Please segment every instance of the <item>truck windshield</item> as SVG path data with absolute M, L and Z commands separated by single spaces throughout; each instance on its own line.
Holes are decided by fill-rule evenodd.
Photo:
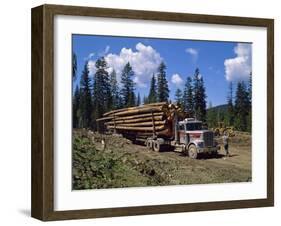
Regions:
M 189 131 L 198 130 L 202 130 L 202 123 L 187 123 L 186 126 L 186 130 Z

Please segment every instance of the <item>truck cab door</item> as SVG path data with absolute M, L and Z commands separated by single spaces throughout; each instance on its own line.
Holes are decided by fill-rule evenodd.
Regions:
M 179 128 L 178 132 L 179 140 L 180 144 L 186 144 L 186 132 L 184 126 L 185 125 L 180 125 Z

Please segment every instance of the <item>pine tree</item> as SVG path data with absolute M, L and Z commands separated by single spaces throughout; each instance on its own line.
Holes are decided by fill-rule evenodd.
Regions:
M 95 65 L 96 69 L 96 72 L 94 76 L 93 94 L 94 104 L 94 116 L 93 114 L 94 119 L 96 119 L 102 117 L 102 114 L 110 110 L 111 110 L 112 103 L 112 99 L 110 89 L 110 82 L 108 73 L 106 69 L 107 69 L 107 64 L 103 56 L 97 60 Z
M 148 100 L 147 96 L 144 95 L 143 98 L 143 104 L 148 104 Z
M 211 109 L 213 106 L 211 100 L 210 102 L 209 100 L 208 109 Z
M 76 79 L 77 67 L 77 57 L 75 53 L 73 51 L 72 58 L 72 79 L 75 80 Z
M 138 106 L 136 105 L 137 99 L 137 95 L 136 97 L 135 92 L 132 92 L 132 99 L 131 106 Z
M 120 93 L 120 92 L 119 90 L 118 103 L 118 109 L 123 108 L 123 99 Z
M 252 102 L 252 71 L 249 76 L 248 87 L 247 92 L 248 90 L 249 99 L 250 105 Z
M 134 72 L 129 62 L 125 65 L 125 66 L 122 72 L 121 79 L 122 88 L 121 89 L 121 93 L 123 101 L 122 100 L 123 107 L 130 107 L 135 105 L 135 100 L 134 87 L 134 83 L 132 79 L 133 75 L 134 77 Z
M 203 78 L 200 74 L 199 69 L 197 68 L 194 75 L 193 82 L 194 101 L 194 110 L 195 116 L 198 120 L 205 121 L 206 121 L 206 96 Z
M 203 77 L 201 76 L 199 83 L 200 81 L 200 90 L 199 88 L 201 98 L 200 107 L 200 114 L 201 112 L 200 118 L 202 121 L 206 121 L 206 112 L 207 114 L 206 107 L 206 99 L 207 97 L 205 88 L 204 83 Z
M 194 100 L 193 98 L 194 104 L 194 114 L 196 118 L 199 118 L 199 104 L 201 100 L 200 101 L 199 88 L 199 70 L 198 67 L 195 71 L 193 79 L 193 96 Z
M 141 100 L 140 93 L 138 93 L 137 97 L 136 106 L 140 106 L 141 104 Z
M 190 116 L 188 117 L 193 117 L 194 111 L 194 99 L 193 94 L 192 79 L 191 77 L 187 77 L 187 78 L 184 89 L 183 98 L 183 107 L 185 112 L 189 113 Z
M 235 123 L 234 121 L 235 127 L 236 129 L 242 131 L 246 131 L 248 127 L 247 122 L 248 124 L 247 118 L 249 114 L 249 97 L 245 83 L 242 81 L 243 82 L 238 82 L 236 91 L 235 104 Z
M 80 84 L 80 102 L 79 106 L 80 110 L 80 115 L 81 119 L 79 125 L 80 123 L 80 127 L 85 128 L 90 128 L 92 120 L 91 121 L 92 107 L 91 87 L 91 82 L 89 76 L 88 63 L 86 60 L 82 74 Z
M 72 117 L 73 128 L 78 128 L 79 126 L 79 113 L 80 97 L 80 90 L 78 86 L 77 84 L 74 92 L 73 100 Z
M 114 69 L 110 74 L 110 82 L 111 96 L 111 100 L 112 104 L 110 108 L 111 109 L 116 109 L 120 107 L 119 104 L 120 106 L 119 99 L 119 89 L 117 80 L 116 76 L 116 72 Z
M 157 91 L 156 80 L 154 74 L 153 74 L 151 79 L 150 88 L 149 94 L 148 97 L 148 103 L 153 103 L 157 102 Z
M 208 126 L 209 127 L 215 128 L 214 127 L 216 126 L 217 122 L 217 113 L 215 109 L 214 109 L 211 101 L 210 101 L 208 106 L 207 117 L 207 121 L 206 119 Z
M 247 90 L 249 99 L 248 113 L 247 122 L 247 131 L 250 132 L 252 131 L 252 72 L 251 72 L 249 77 L 248 88 Z
M 165 101 L 167 102 L 169 98 L 169 93 L 168 82 L 166 78 L 166 66 L 163 61 L 161 63 L 158 68 L 157 81 L 157 93 L 158 101 L 161 102 Z
M 177 104 L 181 106 L 182 106 L 183 100 L 183 96 L 182 91 L 178 88 L 175 93 L 175 99 Z
M 233 84 L 231 81 L 229 84 L 229 91 L 227 99 L 227 123 L 230 127 L 231 126 L 234 124 L 234 114 L 233 97 Z

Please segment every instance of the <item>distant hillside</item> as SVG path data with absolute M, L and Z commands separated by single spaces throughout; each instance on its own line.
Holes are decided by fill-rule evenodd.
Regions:
M 218 124 L 218 122 L 227 122 L 228 108 L 227 104 L 223 104 L 225 105 L 220 105 L 207 109 L 207 122 L 208 126 L 212 128 L 217 126 Z
M 236 130 L 246 132 L 251 132 L 251 124 L 252 120 L 251 116 L 251 112 L 247 115 L 247 111 L 244 111 L 245 117 L 244 115 L 244 120 L 245 120 L 242 125 L 241 116 L 240 118 L 236 115 L 235 110 L 237 109 L 233 108 L 234 112 L 233 113 L 229 112 L 228 105 L 226 104 L 222 104 L 224 105 L 220 105 L 207 109 L 206 121 L 208 125 L 209 128 L 213 128 L 217 127 L 222 121 L 226 126 L 233 126 Z
M 222 104 L 224 105 L 220 105 L 210 108 L 207 109 L 207 113 L 209 111 L 218 111 L 223 112 L 227 111 L 227 104 Z

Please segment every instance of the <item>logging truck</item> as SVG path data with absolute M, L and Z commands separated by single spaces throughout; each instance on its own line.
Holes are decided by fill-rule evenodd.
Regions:
M 121 134 L 122 136 L 135 142 L 139 141 L 144 143 L 148 149 L 156 151 L 161 151 L 172 146 L 175 151 L 183 152 L 191 158 L 196 159 L 200 153 L 207 153 L 216 155 L 220 147 L 214 139 L 214 132 L 203 127 L 203 123 L 193 118 L 188 118 L 186 113 L 182 111 L 178 105 L 163 103 L 161 103 L 157 103 L 128 108 L 120 109 L 108 112 L 103 115 L 104 117 L 97 120 L 100 128 L 101 128 L 101 121 L 105 130 L 115 134 Z

